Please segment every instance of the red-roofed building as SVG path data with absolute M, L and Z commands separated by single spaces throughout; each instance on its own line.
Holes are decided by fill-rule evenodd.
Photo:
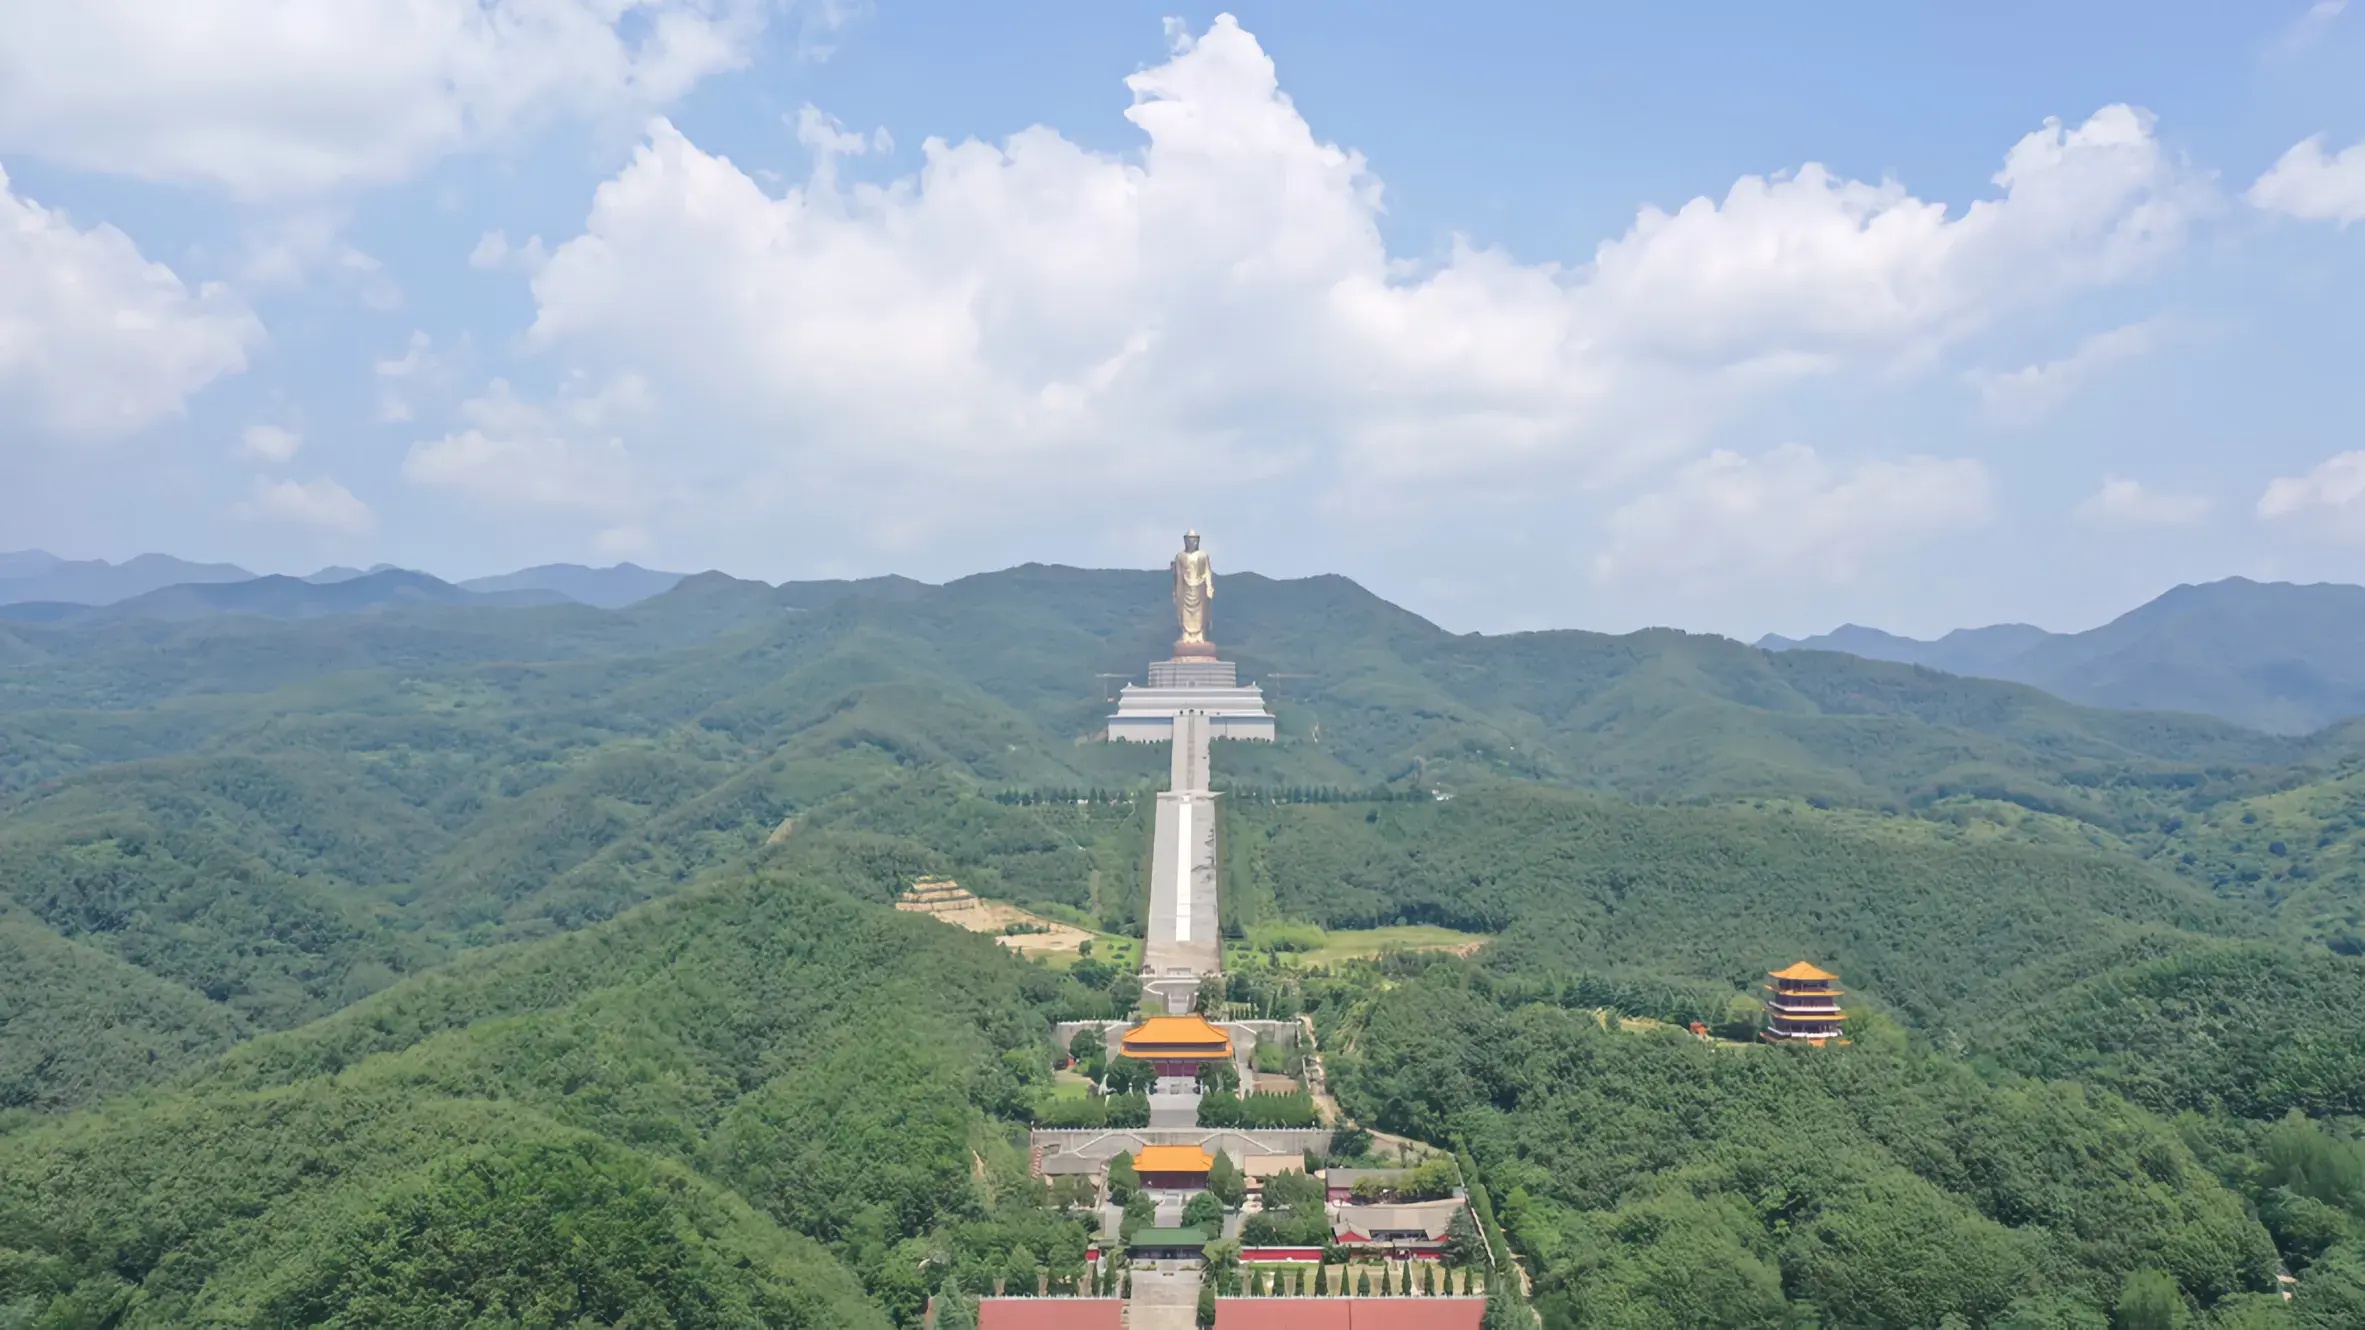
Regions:
M 1355 1299 L 1315 1296 L 1311 1297 L 1223 1298 L 1217 1300 L 1216 1330 L 1351 1330 L 1351 1304 Z
M 990 1297 L 979 1299 L 978 1330 L 1123 1330 L 1125 1301 L 1114 1298 L 1019 1297 Z
M 1479 1330 L 1483 1319 L 1485 1299 L 1474 1297 L 1423 1297 L 1349 1298 L 1346 1297 L 1219 1298 L 1217 1302 L 1216 1330 Z

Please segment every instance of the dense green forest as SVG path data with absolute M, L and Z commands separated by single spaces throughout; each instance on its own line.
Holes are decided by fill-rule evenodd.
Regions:
M 1020 1129 L 1046 1102 L 1051 1019 L 1117 1011 L 1105 966 L 1062 974 L 884 904 L 923 873 L 1120 934 L 1136 930 L 1160 749 L 1093 743 L 1111 674 L 1163 653 L 1161 576 L 1030 567 L 933 588 L 897 579 L 768 587 L 707 574 L 631 609 L 419 607 L 361 616 L 0 625 L 0 1316 L 0 1324 L 900 1323 L 945 1282 L 978 1293 L 1019 1265 L 1071 1279 L 1084 1229 L 1025 1181 Z M 1468 1148 L 1553 1325 L 2088 1325 L 2164 1277 L 2180 1306 L 2217 1324 L 2332 1326 L 2364 1296 L 2365 926 L 2363 732 L 2270 737 L 2201 718 L 2085 710 L 2020 686 L 1671 632 L 1450 635 L 1333 577 L 1283 582 L 1229 578 L 1220 633 L 1249 676 L 1279 674 L 1280 744 L 1221 748 L 1228 932 L 1437 924 L 1492 938 L 1476 955 L 1302 970 L 1278 953 L 1241 966 L 1235 999 L 1316 1011 L 1346 1107 L 1373 1124 Z M 1764 971 L 1808 956 L 1843 974 L 1864 1033 L 1850 1049 L 1774 1050 L 1622 1029 L 1602 1012 L 1744 1033 Z
M 2195 1145 L 2172 1123 L 2102 1089 L 1992 1074 L 1924 1048 L 1887 1022 L 1861 1023 L 1848 1049 L 1735 1049 L 1681 1035 L 1609 1031 L 1585 1014 L 1492 992 L 1484 974 L 1446 962 L 1370 997 L 1344 996 L 1328 1013 L 1332 1036 L 1353 1051 L 1332 1058 L 1350 1107 L 1388 1129 L 1460 1143 L 1478 1160 L 1498 1214 L 1537 1268 L 1537 1300 L 1549 1324 L 1596 1326 L 1990 1325 L 2019 1327 L 2100 1325 L 2131 1282 L 2156 1271 L 2216 1325 L 2344 1326 L 2365 1295 L 2365 1188 L 2358 1146 L 2307 1123 L 2209 1128 L 2194 1118 Z M 2286 1310 L 2274 1278 L 2284 1262 L 2328 1265 Z M 2307 1160 L 2337 1161 L 2311 1179 Z
M 433 1324 L 616 1320 L 622 1309 L 649 1308 L 647 1323 L 861 1325 L 913 1313 L 924 1260 L 993 1259 L 996 1205 L 1036 1212 L 1007 1123 L 1022 1122 L 1048 1066 L 1047 1028 L 1065 982 L 979 938 L 860 902 L 860 874 L 816 862 L 682 894 L 590 931 L 467 958 L 300 1029 L 247 1042 L 179 1086 L 0 1137 L 0 1309 L 49 1307 L 56 1323 L 183 1324 L 309 1324 L 324 1309 L 352 1324 Z

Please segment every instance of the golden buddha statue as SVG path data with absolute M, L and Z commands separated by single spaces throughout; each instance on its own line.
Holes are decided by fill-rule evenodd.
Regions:
M 1200 538 L 1196 530 L 1185 532 L 1183 550 L 1172 559 L 1173 600 L 1181 631 L 1174 650 L 1177 656 L 1215 656 L 1215 650 L 1207 636 L 1210 603 L 1215 593 L 1210 556 L 1200 548 Z

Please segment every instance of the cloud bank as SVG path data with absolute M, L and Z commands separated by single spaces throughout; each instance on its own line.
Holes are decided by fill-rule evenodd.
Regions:
M 883 544 L 915 522 L 950 531 L 984 511 L 999 523 L 1069 513 L 1175 457 L 1223 476 L 1303 483 L 1336 520 L 1467 500 L 1529 502 L 1626 483 L 1697 451 L 1738 410 L 1780 386 L 1853 368 L 1914 367 L 2000 319 L 2149 271 L 2216 202 L 2209 185 L 2164 151 L 2146 112 L 2110 105 L 2075 125 L 2049 121 L 2007 148 L 1992 196 L 1956 206 L 1915 197 L 1902 183 L 1849 181 L 1811 163 L 1667 209 L 1649 208 L 1582 262 L 1532 261 L 1464 242 L 1429 260 L 1389 253 L 1379 227 L 1385 189 L 1359 153 L 1320 138 L 1286 93 L 1258 41 L 1226 15 L 1127 82 L 1139 152 L 1097 153 L 1039 126 L 997 143 L 927 141 L 916 173 L 884 182 L 849 181 L 851 161 L 882 141 L 808 113 L 798 127 L 815 160 L 808 180 L 777 193 L 659 119 L 630 163 L 598 189 L 583 229 L 534 268 L 532 348 L 594 381 L 633 375 L 664 412 L 697 417 L 665 438 L 622 432 L 619 446 L 696 497 L 723 477 L 733 494 L 848 521 L 847 539 Z M 1961 465 L 1918 459 L 1829 481 L 1836 489 L 1968 474 Z M 611 452 L 543 446 L 543 465 L 583 468 L 588 491 L 614 493 Z M 1628 531 L 1610 564 L 1634 576 L 1656 545 Z M 894 511 L 864 524 L 848 497 L 888 492 Z M 1754 464 L 1794 484 L 1802 463 L 1780 451 Z

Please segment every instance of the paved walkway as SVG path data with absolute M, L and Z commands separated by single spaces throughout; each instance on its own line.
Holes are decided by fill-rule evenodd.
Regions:
M 1200 1287 L 1200 1274 L 1196 1268 L 1165 1268 L 1168 1263 L 1148 1263 L 1134 1266 L 1131 1273 L 1133 1294 L 1129 1309 L 1129 1330 L 1195 1330 L 1197 1300 Z
M 1145 931 L 1144 968 L 1146 980 L 1174 980 L 1169 1002 L 1187 1004 L 1198 977 L 1220 970 L 1216 811 L 1214 797 L 1207 792 L 1209 731 L 1205 715 L 1187 714 L 1174 718 L 1169 789 L 1157 795 L 1150 880 L 1150 910 Z

